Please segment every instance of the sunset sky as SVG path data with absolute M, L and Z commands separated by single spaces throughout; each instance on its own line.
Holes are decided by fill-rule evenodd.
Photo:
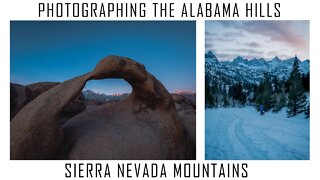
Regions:
M 114 55 L 125 56 L 144 64 L 147 70 L 160 80 L 170 92 L 181 90 L 187 90 L 195 92 L 196 87 L 196 31 L 195 22 L 187 21 L 180 22 L 168 21 L 116 21 L 50 21 L 12 21 L 10 28 L 10 77 L 10 81 L 24 85 L 32 83 L 46 81 L 61 82 L 88 72 L 92 70 L 100 59 L 108 55 Z M 85 90 L 90 89 L 96 92 L 101 93 L 109 94 L 131 92 L 131 86 L 123 80 L 119 79 L 106 79 L 108 80 L 91 81 L 87 83 Z
M 281 59 L 287 59 L 295 56 L 296 55 L 302 60 L 309 59 L 309 21 L 206 21 L 205 28 L 205 47 L 206 51 L 210 50 L 215 53 L 219 60 L 231 60 L 237 56 L 241 56 L 248 59 L 257 58 L 264 58 L 269 60 L 276 56 L 277 56 Z

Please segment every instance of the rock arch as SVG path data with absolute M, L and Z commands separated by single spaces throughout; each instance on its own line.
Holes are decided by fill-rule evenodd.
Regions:
M 189 146 L 184 137 L 184 132 L 180 120 L 176 111 L 173 98 L 162 84 L 152 75 L 147 71 L 143 65 L 129 58 L 117 56 L 108 56 L 100 61 L 93 71 L 66 81 L 54 87 L 40 95 L 21 109 L 12 120 L 10 126 L 10 153 L 11 159 L 186 159 L 193 158 L 188 151 Z M 80 113 L 62 125 L 58 119 L 60 113 L 64 106 L 73 99 L 80 94 L 87 81 L 94 79 L 104 79 L 107 78 L 121 78 L 128 82 L 132 87 L 132 94 L 124 100 L 116 103 L 108 104 L 102 106 L 93 111 Z

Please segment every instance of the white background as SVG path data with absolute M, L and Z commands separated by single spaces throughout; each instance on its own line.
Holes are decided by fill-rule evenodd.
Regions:
M 175 18 L 156 18 L 152 17 L 151 2 L 145 1 L 151 9 L 147 9 L 147 18 L 44 18 L 38 18 L 38 2 L 56 2 L 53 0 L 46 0 L 42 1 L 28 0 L 19 1 L 15 0 L 6 1 L 2 0 L 0 7 L 0 69 L 0 99 L 1 103 L 0 112 L 0 161 L 1 165 L 0 172 L 0 179 L 31 179 L 36 180 L 49 179 L 63 179 L 65 175 L 65 170 L 64 165 L 67 161 L 10 161 L 10 115 L 9 111 L 10 89 L 9 85 L 10 79 L 10 20 L 197 20 L 197 107 L 197 161 L 190 161 L 190 163 L 239 163 L 244 162 L 248 163 L 248 179 L 309 179 L 320 179 L 320 173 L 318 173 L 320 165 L 320 137 L 319 98 L 319 78 L 320 58 L 319 53 L 320 43 L 320 11 L 316 0 L 287 1 L 283 0 L 273 1 L 282 3 L 280 8 L 281 14 L 281 18 L 245 18 L 242 12 L 239 18 L 180 18 L 182 2 L 175 2 Z M 310 45 L 311 91 L 311 107 L 310 130 L 310 160 L 302 161 L 240 161 L 205 161 L 204 158 L 204 57 L 204 20 L 219 20 L 227 20 L 231 19 L 240 20 L 260 19 L 265 20 L 310 20 Z M 209 1 L 199 1 L 192 1 L 195 7 L 198 2 L 210 2 L 214 3 L 219 2 L 238 2 L 239 9 L 243 9 L 246 1 L 221 0 Z M 167 179 L 171 179 L 172 175 L 171 168 L 173 163 L 179 161 L 155 161 L 158 163 L 166 162 Z M 114 169 L 119 161 L 99 161 L 99 163 L 109 163 Z M 119 1 L 103 1 L 97 0 L 94 2 L 102 2 L 106 3 Z M 112 179 L 117 179 L 115 170 L 112 174 Z M 174 0 L 170 1 L 157 1 L 153 0 L 153 2 L 174 2 Z M 250 1 L 251 2 L 267 2 L 266 0 Z M 149 161 L 133 161 L 136 163 L 151 162 Z M 131 162 L 129 161 L 123 161 L 120 163 Z M 120 1 L 122 2 L 131 2 L 133 1 Z M 70 2 L 80 2 L 75 0 Z M 78 163 L 81 161 L 73 161 Z M 93 163 L 96 161 L 89 161 Z

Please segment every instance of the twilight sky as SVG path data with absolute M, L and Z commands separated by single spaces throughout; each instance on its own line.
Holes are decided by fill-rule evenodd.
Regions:
M 302 60 L 309 59 L 309 21 L 206 21 L 205 28 L 205 47 L 206 51 L 211 50 L 215 53 L 219 60 L 231 60 L 239 55 L 248 59 L 257 58 L 266 58 L 268 61 L 277 55 L 280 59 L 285 59 L 293 57 L 296 55 Z
M 147 70 L 160 80 L 171 93 L 177 90 L 190 90 L 195 92 L 196 88 L 196 31 L 195 22 L 191 22 L 183 21 L 179 22 L 169 21 L 165 22 L 159 21 L 129 21 L 125 22 L 101 21 L 93 21 L 95 22 L 84 21 L 12 21 L 10 29 L 10 54 L 11 58 L 10 71 L 10 81 L 24 85 L 37 82 L 48 81 L 60 82 L 91 71 L 99 60 L 108 55 L 115 55 L 126 56 L 139 62 L 144 64 Z M 91 81 L 87 83 L 85 89 L 91 89 L 99 93 L 111 94 L 118 93 L 131 92 L 131 87 L 128 83 L 121 79 L 106 79 L 108 80 Z

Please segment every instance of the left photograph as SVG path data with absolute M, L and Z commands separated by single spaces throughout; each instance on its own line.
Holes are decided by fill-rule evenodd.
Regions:
M 196 160 L 196 21 L 10 21 L 10 160 L 151 160 Z

